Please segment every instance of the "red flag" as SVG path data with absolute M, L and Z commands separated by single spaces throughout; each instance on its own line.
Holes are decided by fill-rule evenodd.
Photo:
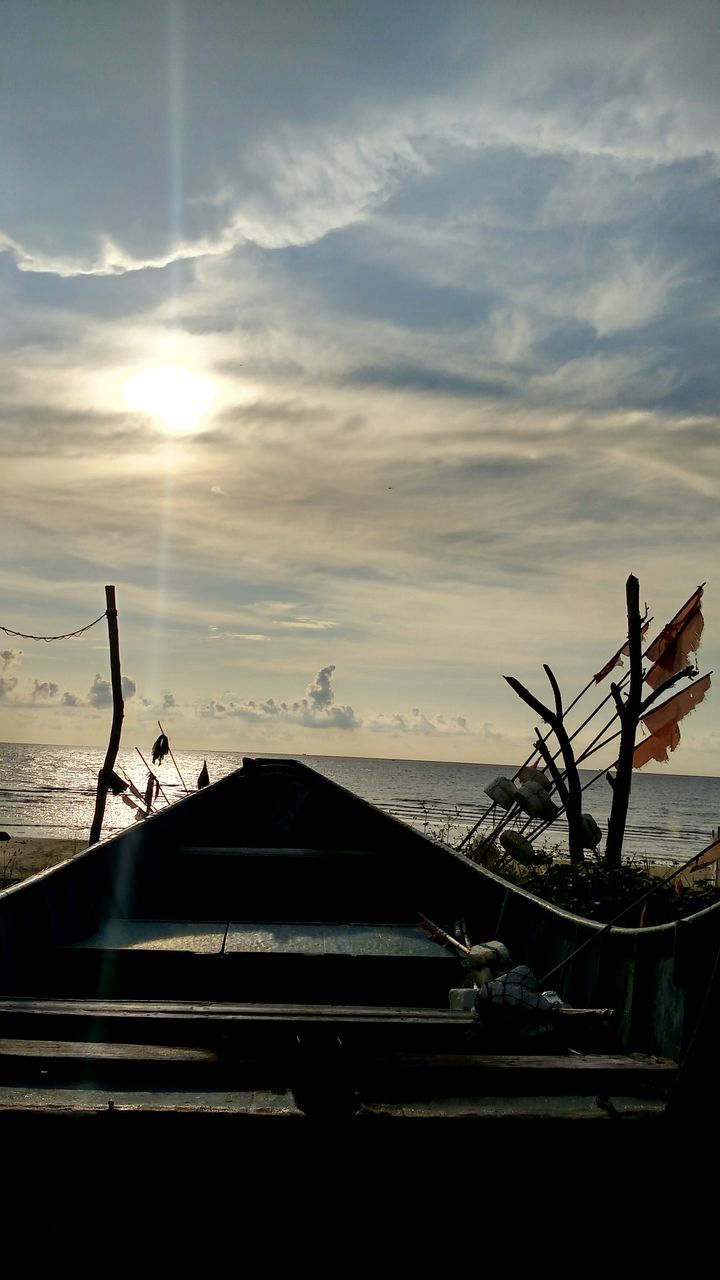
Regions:
M 644 678 L 652 688 L 656 688 L 671 676 L 686 666 L 689 654 L 698 650 L 704 624 L 701 607 L 704 584 L 702 584 L 650 645 L 644 656 L 651 665 Z
M 643 723 L 650 736 L 637 744 L 633 754 L 633 768 L 641 768 L 651 760 L 665 762 L 668 758 L 668 754 L 676 749 L 680 741 L 680 733 L 678 722 L 691 712 L 704 698 L 710 688 L 711 678 L 709 673 L 643 716 Z
M 594 679 L 595 683 L 599 683 L 618 665 L 622 666 L 622 658 L 629 656 L 629 640 L 613 656 L 598 673 L 595 674 Z M 641 631 L 641 640 L 644 639 L 650 624 L 647 622 L 643 624 Z
M 690 869 L 692 872 L 696 869 L 711 865 L 720 860 L 720 840 L 719 838 L 700 853 Z
M 673 722 L 656 733 L 649 736 L 636 745 L 633 755 L 633 769 L 640 769 L 651 760 L 662 763 L 667 761 L 669 753 L 675 750 L 680 741 L 680 731 L 677 722 Z

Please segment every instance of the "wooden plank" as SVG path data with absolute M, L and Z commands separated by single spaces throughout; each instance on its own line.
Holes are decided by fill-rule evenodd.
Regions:
M 291 860 L 368 859 L 377 860 L 378 855 L 363 849 L 357 849 L 293 847 L 268 847 L 213 845 L 191 846 L 181 845 L 174 850 L 171 857 L 192 858 L 196 857 L 200 859 L 206 856 L 225 856 L 229 858 L 266 859 L 270 861 L 286 859 Z
M 124 1088 L 96 1085 L 91 1088 L 46 1086 L 33 1089 L 0 1085 L 0 1115 L 8 1119 L 12 1116 L 70 1117 L 80 1115 L 95 1116 L 114 1127 L 123 1115 L 175 1115 L 179 1118 L 219 1116 L 226 1118 L 268 1119 L 309 1123 L 287 1090 L 169 1089 Z M 557 1121 L 660 1122 L 666 1114 L 663 1100 L 620 1097 L 604 1100 L 573 1095 L 539 1096 L 512 1096 L 431 1098 L 408 1102 L 363 1104 L 354 1125 L 408 1121 L 460 1120 L 481 1122 L 532 1121 L 547 1122 Z
M 478 1072 L 496 1072 L 511 1073 L 519 1071 L 530 1071 L 545 1075 L 560 1072 L 567 1075 L 602 1072 L 611 1074 L 619 1072 L 672 1079 L 677 1071 L 677 1063 L 667 1059 L 637 1054 L 630 1055 L 608 1054 L 467 1054 L 400 1054 L 372 1059 L 373 1068 L 383 1070 L 400 1066 L 404 1069 L 417 1068 L 433 1070 L 466 1070 Z
M 567 1076 L 600 1071 L 611 1074 L 621 1072 L 636 1076 L 673 1078 L 677 1071 L 677 1064 L 667 1059 L 644 1055 L 472 1054 L 427 1054 L 396 1053 L 392 1055 L 374 1055 L 366 1059 L 359 1059 L 359 1068 L 382 1072 L 395 1070 L 470 1071 L 478 1073 L 528 1071 L 544 1075 L 561 1072 Z M 23 1058 L 140 1061 L 215 1063 L 219 1060 L 216 1051 L 197 1047 L 174 1047 L 165 1045 L 0 1038 L 0 1058 Z
M 435 1048 L 460 1049 L 472 1023 L 470 1015 L 447 1010 L 358 1007 L 195 1003 L 184 1001 L 119 1001 L 15 998 L 0 1000 L 0 1034 L 8 1037 L 92 1040 L 214 1045 L 223 1040 L 247 1048 L 275 1051 L 295 1042 L 300 1030 L 312 1035 L 342 1037 L 344 1041 L 365 1049 L 372 1043 L 389 1049 L 398 1043 L 417 1049 Z
M 34 1089 L 12 1086 L 0 1086 L 0 1114 L 8 1117 L 14 1115 L 35 1115 L 56 1116 L 86 1114 L 105 1116 L 109 1124 L 121 1113 L 168 1113 L 202 1116 L 215 1114 L 251 1118 L 304 1119 L 289 1092 L 284 1090 L 180 1089 L 117 1088 L 111 1085 L 88 1088 L 81 1086 L 51 1086 Z
M 0 999 L 0 1019 L 6 1017 L 99 1019 L 145 1018 L 149 1020 L 174 1019 L 183 1022 L 210 1022 L 220 1025 L 234 1021 L 320 1023 L 346 1022 L 361 1025 L 394 1024 L 416 1024 L 426 1026 L 450 1026 L 470 1028 L 474 1023 L 471 1012 L 434 1008 L 305 1004 L 244 1003 L 195 1001 L 114 1000 L 17 997 Z
M 427 958 L 455 964 L 457 960 L 444 947 L 431 940 L 423 929 L 416 925 L 315 923 L 267 923 L 230 921 L 225 946 L 225 954 L 263 953 L 317 956 L 343 956 L 383 958 L 404 957 Z
M 529 1095 L 509 1097 L 473 1097 L 435 1098 L 393 1103 L 381 1102 L 364 1104 L 358 1119 L 370 1122 L 460 1120 L 482 1122 L 573 1122 L 578 1121 L 609 1122 L 621 1119 L 627 1122 L 659 1122 L 666 1115 L 664 1100 L 628 1098 L 607 1100 L 573 1095 L 540 1096 Z
M 84 1062 L 93 1061 L 152 1062 L 192 1064 L 218 1063 L 218 1055 L 214 1050 L 163 1045 L 44 1040 L 0 1039 L 0 1059 L 39 1059 L 46 1061 L 80 1060 Z
M 94 934 L 73 944 L 72 949 L 184 952 L 199 954 L 220 954 L 223 948 L 227 927 L 227 922 L 110 919 Z

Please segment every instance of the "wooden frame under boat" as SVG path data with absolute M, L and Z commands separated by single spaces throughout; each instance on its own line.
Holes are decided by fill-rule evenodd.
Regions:
M 717 1021 L 720 905 L 677 922 L 645 929 L 608 929 L 549 905 L 388 815 L 297 761 L 248 760 L 232 775 L 0 895 L 0 1115 L 194 1114 L 296 1120 L 320 1117 L 376 1121 L 425 1118 L 652 1119 L 689 1115 L 709 1075 L 713 1030 Z M 449 1007 L 449 989 L 469 985 L 461 954 L 426 933 L 421 914 L 452 935 L 460 919 L 473 943 L 499 937 L 518 962 L 542 976 L 567 959 L 551 982 L 571 1008 L 614 1010 L 612 1028 L 561 1011 L 551 1019 L 480 1019 Z

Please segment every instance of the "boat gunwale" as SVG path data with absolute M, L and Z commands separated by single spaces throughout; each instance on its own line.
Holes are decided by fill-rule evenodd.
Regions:
M 542 909 L 543 913 L 575 926 L 581 926 L 597 933 L 603 931 L 624 937 L 661 937 L 677 928 L 696 922 L 700 923 L 714 915 L 720 916 L 720 901 L 678 919 L 647 926 L 610 925 L 569 911 L 504 878 L 446 843 L 426 834 L 295 758 L 277 759 L 258 757 L 243 757 L 242 765 L 200 792 L 193 792 L 143 820 L 141 824 L 129 826 L 108 836 L 62 862 L 38 872 L 0 891 L 0 924 L 2 920 L 2 907 L 6 901 L 51 877 L 68 875 L 76 868 L 101 856 L 136 840 L 140 847 L 150 841 L 153 827 L 156 823 L 164 824 L 171 813 L 174 817 L 187 804 L 202 796 L 206 803 L 214 789 L 232 785 L 241 777 L 251 777 L 265 765 L 281 770 L 285 767 L 305 773 L 348 798 L 354 804 L 371 813 L 390 828 L 395 827 L 415 842 L 451 858 L 463 875 L 472 874 L 489 881 L 499 890 L 513 897 L 525 900 Z

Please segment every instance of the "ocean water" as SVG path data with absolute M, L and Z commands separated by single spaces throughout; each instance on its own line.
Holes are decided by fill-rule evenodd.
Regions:
M 511 776 L 516 766 L 304 755 L 296 757 L 333 780 L 408 823 L 456 844 L 489 806 L 483 788 L 497 775 Z M 104 757 L 104 749 L 0 743 L 0 829 L 12 835 L 87 839 L 93 812 L 97 774 Z M 625 846 L 625 856 L 658 862 L 683 861 L 708 843 L 720 820 L 720 778 L 657 774 L 635 774 Z M 241 766 L 242 754 L 174 752 L 184 783 L 193 790 L 205 757 L 212 782 Z M 606 832 L 611 797 L 608 785 L 602 778 L 586 792 L 586 808 Z M 156 770 L 169 803 L 186 794 L 174 765 L 168 756 Z M 118 765 L 143 793 L 148 771 L 135 750 L 120 751 Z M 108 797 L 104 835 L 133 821 L 133 814 L 118 798 Z M 566 827 L 560 818 L 544 837 L 550 843 L 566 843 Z M 594 775 L 580 774 L 584 782 Z M 490 830 L 487 820 L 481 830 Z

